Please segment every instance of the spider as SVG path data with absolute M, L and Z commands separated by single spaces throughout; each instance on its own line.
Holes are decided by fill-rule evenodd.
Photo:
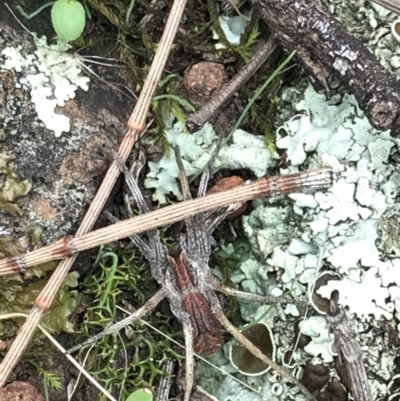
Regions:
M 207 357 L 215 355 L 223 344 L 223 327 L 254 355 L 276 370 L 286 379 L 297 386 L 310 400 L 316 400 L 308 390 L 285 370 L 266 356 L 230 323 L 224 314 L 215 291 L 251 300 L 273 303 L 295 303 L 292 300 L 280 297 L 264 296 L 235 290 L 224 286 L 210 273 L 209 262 L 211 254 L 211 234 L 226 216 L 239 208 L 243 204 L 237 202 L 225 207 L 185 219 L 186 230 L 179 235 L 180 253 L 170 256 L 167 247 L 163 245 L 157 230 L 151 230 L 146 233 L 148 242 L 135 235 L 129 237 L 150 264 L 151 273 L 161 288 L 148 302 L 130 316 L 87 341 L 70 349 L 69 353 L 75 351 L 84 345 L 95 341 L 122 328 L 154 310 L 160 301 L 167 297 L 173 313 L 182 324 L 185 343 L 185 385 L 183 401 L 189 401 L 194 381 L 194 351 Z M 141 214 L 150 212 L 135 178 L 115 152 L 114 157 L 125 177 L 127 185 Z M 188 182 L 178 150 L 176 152 L 182 190 L 185 200 L 191 199 Z M 209 179 L 209 170 L 207 167 L 202 176 L 198 191 L 198 197 L 204 196 Z M 138 175 L 140 168 L 139 163 L 133 166 Z

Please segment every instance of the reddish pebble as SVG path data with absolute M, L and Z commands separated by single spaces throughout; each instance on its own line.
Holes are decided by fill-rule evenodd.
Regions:
M 15 381 L 10 384 L 4 387 L 5 388 L 0 388 L 0 400 L 3 401 L 44 401 L 44 397 L 33 385 L 28 382 L 19 381 Z
M 214 186 L 207 191 L 207 194 L 211 194 L 220 192 L 228 190 L 237 187 L 243 183 L 243 179 L 238 176 L 231 176 L 229 177 L 221 178 Z M 228 215 L 226 219 L 232 220 L 240 216 L 246 211 L 247 207 L 247 202 L 234 212 Z
M 218 63 L 204 61 L 192 66 L 190 69 L 186 71 L 184 76 L 183 85 L 188 95 L 191 102 L 198 107 L 203 105 L 208 102 L 212 95 L 222 87 L 227 80 L 228 76 L 223 65 Z

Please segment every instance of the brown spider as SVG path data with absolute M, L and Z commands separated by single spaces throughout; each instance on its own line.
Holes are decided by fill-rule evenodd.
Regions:
M 205 356 L 214 356 L 223 344 L 223 326 L 254 355 L 275 369 L 286 379 L 297 386 L 310 400 L 316 400 L 308 390 L 285 370 L 266 356 L 235 328 L 224 315 L 214 290 L 252 300 L 273 303 L 294 303 L 295 301 L 281 297 L 264 296 L 238 291 L 224 286 L 210 273 L 209 262 L 211 251 L 210 238 L 214 230 L 226 216 L 242 205 L 237 202 L 227 207 L 196 215 L 185 220 L 186 231 L 181 233 L 179 240 L 181 250 L 176 256 L 170 256 L 167 247 L 162 244 L 157 230 L 147 231 L 148 243 L 138 236 L 134 235 L 130 238 L 150 264 L 151 273 L 162 288 L 146 304 L 127 318 L 109 328 L 82 344 L 72 348 L 67 352 L 72 352 L 83 346 L 122 328 L 152 311 L 162 299 L 167 298 L 173 313 L 182 324 L 186 349 L 185 390 L 183 400 L 189 401 L 193 384 L 193 357 L 194 351 Z M 140 212 L 146 214 L 149 210 L 135 179 L 118 155 L 114 153 L 114 157 L 125 176 L 127 184 Z M 190 199 L 189 185 L 177 149 L 177 157 L 183 194 L 185 199 Z M 204 196 L 209 178 L 208 168 L 201 178 L 198 193 L 199 197 Z

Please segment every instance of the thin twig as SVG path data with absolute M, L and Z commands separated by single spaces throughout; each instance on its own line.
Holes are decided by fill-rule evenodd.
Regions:
M 277 48 L 277 41 L 271 37 L 260 46 L 252 57 L 229 82 L 222 87 L 215 95 L 214 94 L 208 103 L 187 118 L 187 122 L 188 128 L 192 131 L 200 128 L 207 122 L 214 117 L 217 112 L 226 101 L 241 88 L 242 88 L 246 83 L 266 61 Z
M 128 122 L 129 129 L 122 142 L 118 151 L 121 159 L 126 160 L 145 126 L 147 116 L 154 93 L 167 61 L 187 0 L 175 0 L 172 7 L 167 23 L 142 90 L 138 101 Z M 0 386 L 4 385 L 8 377 L 24 351 L 30 340 L 42 316 L 50 307 L 54 298 L 75 260 L 75 255 L 69 254 L 71 258 L 61 262 L 36 300 L 33 308 L 6 355 L 0 367 Z M 81 225 L 77 231 L 77 235 L 82 235 L 91 231 L 120 173 L 117 163 L 113 161 Z
M 53 244 L 25 254 L 20 256 L 6 258 L 0 261 L 0 275 L 19 273 L 29 267 L 53 260 L 68 258 L 81 251 L 93 248 L 100 245 L 116 241 L 130 236 L 130 235 L 148 231 L 183 220 L 191 216 L 228 205 L 234 202 L 242 202 L 261 197 L 272 197 L 278 195 L 285 194 L 309 188 L 316 190 L 330 188 L 332 181 L 332 171 L 329 167 L 315 170 L 282 176 L 263 177 L 249 184 L 240 186 L 229 190 L 182 202 L 135 217 L 92 232 L 70 238 L 66 237 Z M 39 297 L 35 305 L 43 308 L 48 304 L 43 304 L 45 300 Z
M 288 372 L 282 367 L 268 357 L 264 354 L 233 325 L 226 317 L 221 310 L 215 310 L 214 312 L 217 316 L 219 320 L 227 330 L 231 334 L 250 352 L 256 357 L 261 360 L 273 369 L 278 373 L 285 379 L 291 383 L 297 386 L 299 389 L 309 400 L 316 401 L 315 397 L 306 389 L 306 387 L 297 380 Z

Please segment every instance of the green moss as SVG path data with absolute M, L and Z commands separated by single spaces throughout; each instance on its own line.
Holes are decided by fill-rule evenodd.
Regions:
M 44 287 L 47 281 L 46 272 L 55 268 L 57 262 L 51 262 L 28 270 L 24 276 L 16 275 L 2 277 L 0 281 L 0 314 L 19 313 L 29 314 L 36 298 Z M 14 158 L 11 154 L 3 153 L 0 156 L 0 211 L 14 215 L 21 215 L 22 211 L 15 202 L 19 198 L 28 194 L 31 184 L 26 180 L 19 178 L 13 170 L 13 162 Z M 80 295 L 74 290 L 69 293 L 69 289 L 77 286 L 76 273 L 71 273 L 60 290 L 51 309 L 44 317 L 43 324 L 50 332 L 73 331 L 72 324 L 68 321 L 69 316 L 80 301 Z M 36 228 L 31 235 L 25 233 L 18 238 L 8 233 L 0 235 L 0 258 L 17 255 L 26 252 L 30 241 L 38 245 L 40 244 L 40 229 Z M 20 326 L 24 321 L 23 317 L 12 321 L 0 321 L 0 335 L 10 335 L 16 323 Z M 24 227 L 23 222 L 19 226 Z
M 165 375 L 161 367 L 163 363 L 170 358 L 181 359 L 181 355 L 173 349 L 171 342 L 163 336 L 151 330 L 140 322 L 136 322 L 132 327 L 125 329 L 125 334 L 128 338 L 126 342 L 116 333 L 106 337 L 96 343 L 89 356 L 88 363 L 88 370 L 110 391 L 122 389 L 122 399 L 128 396 L 131 392 L 144 386 L 153 387 L 156 376 Z M 101 249 L 95 265 L 95 274 L 87 277 L 83 284 L 84 290 L 90 299 L 91 306 L 87 310 L 85 320 L 81 328 L 82 335 L 81 340 L 103 330 L 109 324 L 127 316 L 118 311 L 117 304 L 126 308 L 140 308 L 157 290 L 157 285 L 150 273 L 148 266 L 139 263 L 134 251 L 120 249 L 116 252 L 109 249 Z M 172 327 L 173 320 L 170 314 L 165 315 L 158 310 L 145 318 L 148 322 L 170 337 L 180 337 L 180 328 L 176 329 Z M 81 356 L 82 360 L 86 354 L 85 347 Z

